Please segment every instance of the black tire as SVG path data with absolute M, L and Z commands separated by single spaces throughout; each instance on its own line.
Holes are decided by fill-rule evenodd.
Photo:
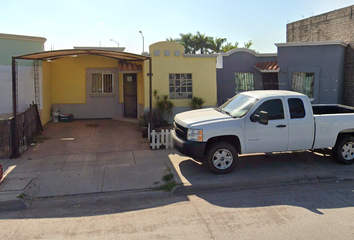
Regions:
M 236 168 L 238 161 L 238 155 L 236 150 L 234 146 L 231 144 L 227 142 L 215 142 L 208 147 L 206 151 L 206 160 L 208 164 L 209 169 L 214 173 L 219 174 L 226 174 L 231 172 Z
M 343 164 L 353 164 L 354 162 L 354 137 L 350 135 L 345 134 L 338 137 L 336 144 L 332 150 L 332 154 L 336 161 Z

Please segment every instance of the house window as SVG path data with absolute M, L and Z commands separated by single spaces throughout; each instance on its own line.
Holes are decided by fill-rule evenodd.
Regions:
M 314 78 L 314 73 L 312 72 L 293 72 L 292 75 L 292 91 L 294 91 L 305 94 L 306 95 L 310 98 L 313 98 L 313 94 Z
M 254 90 L 254 84 L 253 73 L 241 72 L 236 72 L 235 75 L 235 85 L 236 83 L 235 93 L 237 93 L 243 91 L 250 91 Z
M 174 74 L 169 74 L 169 95 L 170 99 L 191 99 L 192 97 L 192 74 L 188 73 L 178 73 Z
M 113 74 L 111 73 L 96 73 L 92 74 L 92 93 L 95 94 L 108 94 L 113 93 Z

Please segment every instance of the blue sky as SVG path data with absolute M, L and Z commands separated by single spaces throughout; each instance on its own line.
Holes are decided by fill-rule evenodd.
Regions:
M 296 0 L 292 1 L 284 0 L 255 0 L 251 1 L 227 0 L 181 0 L 177 1 L 159 0 L 142 1 L 138 0 L 131 1 L 127 0 L 102 0 L 98 1 L 88 0 L 0 0 L 0 32 L 4 33 L 45 37 L 47 41 L 45 45 L 45 50 L 58 49 L 67 49 L 76 46 L 93 46 L 114 47 L 118 45 L 109 39 L 115 39 L 121 47 L 126 47 L 125 51 L 140 54 L 142 50 L 142 37 L 138 31 L 142 31 L 145 39 L 145 52 L 150 44 L 164 40 L 170 37 L 175 38 L 179 37 L 179 33 L 186 33 L 190 32 L 194 34 L 198 31 L 209 36 L 226 38 L 230 42 L 238 41 L 242 47 L 243 43 L 252 40 L 254 44 L 252 48 L 262 53 L 277 52 L 274 43 L 286 42 L 286 24 L 354 4 L 352 0 Z

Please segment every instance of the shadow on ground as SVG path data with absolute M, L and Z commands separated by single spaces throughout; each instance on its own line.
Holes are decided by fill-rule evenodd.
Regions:
M 338 163 L 331 157 L 329 149 L 321 149 L 319 150 L 298 152 L 292 153 L 280 153 L 269 155 L 264 154 L 246 155 L 240 156 L 238 166 L 232 173 L 223 175 L 217 175 L 210 172 L 206 163 L 202 164 L 189 159 L 182 161 L 175 167 L 180 173 L 181 178 L 185 186 L 175 191 L 175 195 L 182 195 L 195 194 L 211 204 L 227 208 L 246 208 L 263 207 L 281 205 L 289 205 L 305 208 L 315 213 L 322 214 L 319 209 L 352 207 L 354 204 L 354 189 L 352 180 L 354 180 L 354 165 L 343 165 Z M 345 182 L 344 187 L 338 188 L 340 182 Z M 229 192 L 225 197 L 225 192 Z M 219 198 L 223 195 L 223 199 Z

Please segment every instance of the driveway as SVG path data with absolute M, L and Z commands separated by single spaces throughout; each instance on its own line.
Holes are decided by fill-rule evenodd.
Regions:
M 37 144 L 31 146 L 18 159 L 0 159 L 0 164 L 4 164 L 5 176 L 0 186 L 0 198 L 6 203 L 11 205 L 19 201 L 18 197 L 22 192 L 32 197 L 40 197 L 113 191 L 150 188 L 155 182 L 159 181 L 166 170 L 173 167 L 169 162 L 166 152 L 151 151 L 147 139 L 143 139 L 136 123 L 113 120 L 79 120 L 68 123 L 50 123 L 44 126 L 44 132 L 37 140 Z
M 31 147 L 24 153 L 26 158 L 31 157 L 61 155 L 66 155 L 88 153 L 102 153 L 124 151 L 133 151 L 146 150 L 150 149 L 149 144 L 147 139 L 143 138 L 136 123 L 106 119 L 102 120 L 78 120 L 71 122 L 65 122 L 55 123 L 51 122 L 45 125 L 43 134 L 37 140 L 38 143 L 36 147 Z

